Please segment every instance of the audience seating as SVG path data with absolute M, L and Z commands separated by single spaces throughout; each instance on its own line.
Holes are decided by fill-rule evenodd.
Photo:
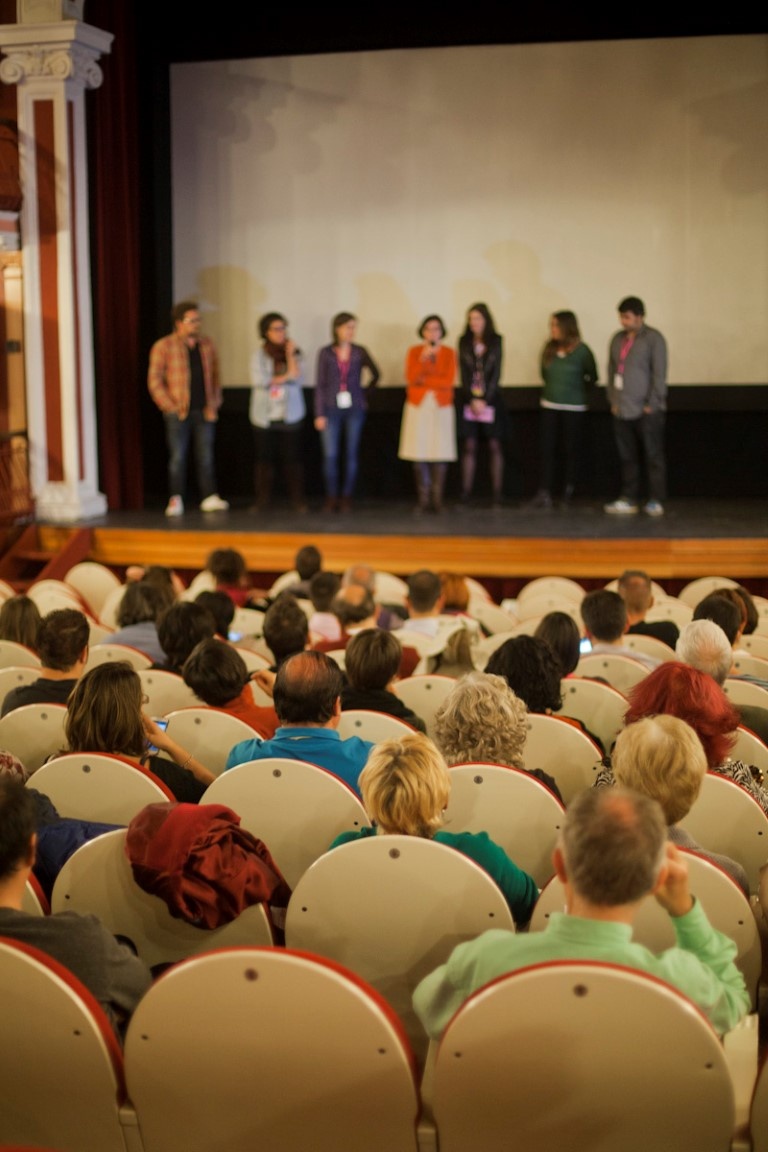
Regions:
M 652 580 L 651 583 L 651 591 L 654 601 L 657 602 L 670 598 L 668 594 L 661 584 Z M 604 586 L 606 590 L 618 592 L 619 588 L 619 579 L 615 578 Z
M 229 753 L 234 745 L 244 740 L 262 740 L 261 736 L 245 721 L 224 711 L 199 704 L 171 711 L 165 714 L 168 721 L 167 734 L 190 753 L 211 772 L 218 776 L 224 770 Z
M 320 857 L 301 877 L 289 902 L 285 928 L 286 946 L 324 955 L 350 968 L 376 988 L 399 1014 L 420 1059 L 426 1054 L 427 1038 L 411 1007 L 412 992 L 422 978 L 447 959 L 456 945 L 492 927 L 514 930 L 514 921 L 503 895 L 489 875 L 473 861 L 445 845 L 419 837 L 384 835 L 342 845 Z
M 470 614 L 482 627 L 489 634 L 509 633 L 519 620 L 503 608 L 491 602 L 474 601 L 470 605 L 469 610 Z
M 143 671 L 151 668 L 152 660 L 145 653 L 131 646 L 118 644 L 99 643 L 92 645 L 89 649 L 88 659 L 86 665 L 86 671 L 102 663 L 113 661 L 127 661 L 135 671 Z
M 768 776 L 768 746 L 753 732 L 741 724 L 736 730 L 736 741 L 729 753 L 730 757 L 735 760 L 740 760 L 749 765 L 755 765 Z
M 388 714 L 365 709 L 350 709 L 341 712 L 337 730 L 342 740 L 354 735 L 375 743 L 385 740 L 414 734 L 415 728 L 406 722 Z
M 738 642 L 738 648 L 744 650 L 751 655 L 759 657 L 768 661 L 768 637 L 755 632 L 751 634 L 745 634 L 741 636 Z
M 693 579 L 678 592 L 678 599 L 687 605 L 693 610 L 709 594 L 723 588 L 734 588 L 738 586 L 738 582 L 728 577 L 712 575 Z
M 680 599 L 673 597 L 668 597 L 653 604 L 648 610 L 645 617 L 646 622 L 651 622 L 663 620 L 671 620 L 681 629 L 693 619 L 693 608 Z
M 445 829 L 452 832 L 485 832 L 506 851 L 516 864 L 534 878 L 538 887 L 542 887 L 553 874 L 552 853 L 563 821 L 564 807 L 551 791 L 535 777 L 520 769 L 486 763 L 467 763 L 450 767 L 451 792 L 445 815 Z
M 601 762 L 602 752 L 598 745 L 586 734 L 560 717 L 529 712 L 527 720 L 528 730 L 523 752 L 525 766 L 529 769 L 542 769 L 554 778 L 566 806 L 572 797 L 584 788 L 592 786 Z
M 300 760 L 269 758 L 245 763 L 223 773 L 207 789 L 201 802 L 225 804 L 240 816 L 242 826 L 265 842 L 289 885 L 293 888 L 312 863 L 327 851 L 334 839 L 341 833 L 371 826 L 359 797 L 345 782 L 319 766 Z
M 192 706 L 205 707 L 203 703 L 186 684 L 180 675 L 169 671 L 150 669 L 138 671 L 144 695 L 148 697 L 148 702 L 143 706 L 146 714 L 154 717 L 165 716 L 172 711 Z
M 118 618 L 118 613 L 121 601 L 125 592 L 126 585 L 124 584 L 112 590 L 103 601 L 99 616 L 99 620 L 102 625 L 115 630 L 119 627 Z
M 383 571 L 376 571 L 374 579 L 374 598 L 378 604 L 383 604 L 405 606 L 408 595 L 408 585 L 405 581 L 391 572 Z
M 100 563 L 89 561 L 85 561 L 77 564 L 68 570 L 64 578 L 64 582 L 73 588 L 81 599 L 88 607 L 95 617 L 99 617 L 107 596 L 117 588 L 122 586 L 120 580 L 111 569 Z
M 764 681 L 768 682 L 768 660 L 755 654 L 746 654 L 734 653 L 733 674 L 739 676 L 743 675 L 748 676 L 752 676 Z
M 728 1152 L 734 1127 L 734 1092 L 721 1042 L 702 1014 L 680 992 L 641 972 L 604 963 L 560 962 L 534 965 L 500 978 L 476 993 L 455 1013 L 436 1052 L 431 1098 L 440 1152 L 506 1152 L 510 1149 L 566 1149 L 570 1152 Z
M 455 686 L 456 682 L 454 678 L 436 673 L 432 674 L 413 675 L 397 681 L 394 686 L 394 692 L 403 703 L 425 722 L 428 736 L 434 738 L 436 713 Z
M 7 695 L 13 688 L 32 683 L 40 678 L 40 665 L 30 665 L 24 666 L 16 666 L 0 667 L 0 705 Z
M 245 909 L 236 920 L 215 929 L 202 929 L 172 915 L 162 899 L 146 892 L 136 883 L 125 850 L 126 831 L 122 829 L 104 834 L 79 847 L 61 868 L 54 885 L 51 904 L 53 913 L 67 910 L 95 914 L 110 931 L 131 940 L 140 956 L 151 966 L 175 961 L 220 946 L 273 944 L 273 937 L 269 916 L 263 905 L 254 905 Z
M 42 916 L 50 914 L 50 905 L 48 899 L 33 872 L 29 877 L 26 884 L 22 902 L 22 911 L 29 915 L 38 915 Z
M 300 582 L 301 579 L 297 570 L 293 569 L 285 572 L 277 577 L 268 591 L 268 595 L 271 599 L 275 599 L 281 592 Z
M 144 1152 L 224 1152 L 360 1152 L 415 1152 L 419 1100 L 413 1055 L 399 1021 L 385 1001 L 359 977 L 320 957 L 284 950 L 237 948 L 196 957 L 166 972 L 141 1000 L 129 1027 L 125 1047 L 126 1079 L 140 1125 Z
M 24 645 L 8 640 L 0 640 L 0 668 L 15 667 L 30 667 L 40 670 L 41 664 L 39 656 L 33 651 Z
M 265 613 L 259 610 L 243 607 L 237 607 L 230 627 L 232 631 L 240 633 L 243 638 L 251 639 L 263 637 L 263 625 Z M 271 653 L 268 662 L 272 663 Z
M 749 792 L 734 782 L 714 772 L 707 772 L 698 797 L 680 824 L 703 848 L 736 859 L 745 869 L 749 879 L 751 892 L 756 893 L 759 888 L 761 867 L 768 861 L 768 816 Z
M 0 1035 L 0 1141 L 6 1144 L 43 1146 L 63 1152 L 128 1152 L 141 1149 L 134 1112 L 126 1100 L 122 1052 L 106 1014 L 91 993 L 63 966 L 35 948 L 0 937 L 0 999 L 3 1005 Z
M 609 753 L 618 734 L 624 726 L 624 717 L 629 706 L 627 698 L 617 689 L 606 683 L 585 677 L 575 675 L 564 678 L 561 682 L 563 705 L 558 715 L 567 716 L 580 720 L 591 733 L 598 737 L 607 753 Z
M 184 591 L 181 598 L 184 600 L 194 601 L 201 591 L 214 591 L 216 587 L 216 580 L 213 574 L 206 568 L 197 573 L 191 580 L 189 585 Z
M 577 582 L 568 578 L 557 576 L 544 576 L 529 580 L 519 591 L 517 597 L 518 604 L 529 599 L 539 599 L 543 596 L 556 599 L 561 601 L 565 600 L 570 601 L 578 605 L 585 596 L 585 589 Z
M 243 660 L 249 672 L 253 672 L 262 671 L 270 668 L 272 661 L 263 654 L 255 651 L 253 649 L 235 644 L 234 647 Z
M 639 661 L 625 655 L 589 652 L 581 657 L 575 670 L 576 676 L 603 679 L 625 695 L 649 673 L 650 669 Z
M 755 1084 L 751 1105 L 749 1128 L 751 1140 L 751 1152 L 768 1152 L 768 1059 L 764 1059 Z
M 48 757 L 64 749 L 66 742 L 64 728 L 67 712 L 66 706 L 62 704 L 28 704 L 15 709 L 0 718 L 0 748 L 10 751 L 20 759 L 30 773 L 36 771 Z
M 556 592 L 550 595 L 541 594 L 516 601 L 515 612 L 518 622 L 522 623 L 526 621 L 536 620 L 537 624 L 541 618 L 553 611 L 559 611 L 569 615 L 573 618 L 579 628 L 583 633 L 583 623 L 580 608 L 580 601 L 563 596 Z
M 738 951 L 735 961 L 744 977 L 755 1010 L 759 985 L 762 971 L 762 945 L 757 923 L 748 901 L 741 889 L 729 875 L 717 865 L 687 849 L 679 849 L 687 861 L 691 887 L 714 927 L 735 941 Z M 633 938 L 654 952 L 659 953 L 675 945 L 675 934 L 669 915 L 652 896 L 641 904 L 633 929 Z M 555 875 L 542 890 L 530 923 L 530 931 L 542 931 L 553 911 L 562 911 L 565 904 L 565 893 L 561 882 Z
M 127 825 L 140 810 L 148 804 L 175 800 L 172 791 L 148 770 L 120 756 L 102 753 L 77 752 L 65 754 L 41 766 L 28 781 L 29 786 L 48 796 L 61 816 L 91 821 Z
M 102 624 L 90 616 L 88 619 L 89 629 L 89 648 L 99 645 L 108 640 L 114 633 L 115 629 Z
M 622 639 L 623 646 L 647 656 L 654 657 L 662 662 L 676 661 L 677 657 L 674 649 L 654 636 L 637 633 L 626 633 Z
M 768 690 L 753 682 L 728 676 L 723 683 L 723 689 L 733 704 L 738 708 L 743 705 L 768 708 Z

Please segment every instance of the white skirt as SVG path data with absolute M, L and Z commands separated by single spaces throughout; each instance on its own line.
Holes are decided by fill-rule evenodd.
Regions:
M 454 405 L 438 406 L 434 393 L 427 393 L 421 404 L 417 406 L 406 402 L 403 412 L 398 455 L 400 459 L 418 462 L 451 462 L 457 460 L 455 417 Z

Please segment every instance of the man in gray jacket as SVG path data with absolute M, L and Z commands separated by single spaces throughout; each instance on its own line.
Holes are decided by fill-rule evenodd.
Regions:
M 666 496 L 666 467 L 664 434 L 667 388 L 667 345 L 661 333 L 645 324 L 645 308 L 642 300 L 637 297 L 627 297 L 620 302 L 618 309 L 622 330 L 614 335 L 610 344 L 607 379 L 607 387 L 617 448 L 620 460 L 622 484 L 620 497 L 604 506 L 604 512 L 613 515 L 635 515 L 639 508 L 642 452 L 647 478 L 647 500 L 643 511 L 654 518 L 664 514 L 663 501 Z

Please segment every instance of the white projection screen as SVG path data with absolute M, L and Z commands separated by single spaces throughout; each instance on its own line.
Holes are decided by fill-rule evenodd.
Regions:
M 305 359 L 307 385 L 314 382 L 316 350 L 329 341 L 331 315 L 345 309 L 359 316 L 358 340 L 367 346 L 383 370 L 383 384 L 402 385 L 404 355 L 423 316 L 440 313 L 455 344 L 471 303 L 486 301 L 505 340 L 504 385 L 523 386 L 538 383 L 538 361 L 551 311 L 572 308 L 604 374 L 607 342 L 617 326 L 616 303 L 627 294 L 644 298 L 648 321 L 668 337 L 672 385 L 768 384 L 768 35 L 746 35 L 621 41 L 373 51 L 172 65 L 171 69 L 174 296 L 199 299 L 206 330 L 219 344 L 225 386 L 247 385 L 258 316 L 271 309 L 285 313 Z

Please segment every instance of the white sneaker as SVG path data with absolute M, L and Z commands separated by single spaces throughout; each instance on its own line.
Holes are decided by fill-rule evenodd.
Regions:
M 165 517 L 181 517 L 184 513 L 184 506 L 182 498 L 178 495 L 175 495 L 170 498 L 167 506 L 165 510 Z
M 634 515 L 638 513 L 638 504 L 624 498 L 620 498 L 612 502 L 604 505 L 604 512 L 610 515 Z
M 200 505 L 200 510 L 204 512 L 212 512 L 225 511 L 229 509 L 229 503 L 221 498 L 218 494 L 214 493 L 205 498 Z
M 660 517 L 664 515 L 664 509 L 662 504 L 658 501 L 654 500 L 650 500 L 645 504 L 644 509 L 645 514 L 652 517 Z

